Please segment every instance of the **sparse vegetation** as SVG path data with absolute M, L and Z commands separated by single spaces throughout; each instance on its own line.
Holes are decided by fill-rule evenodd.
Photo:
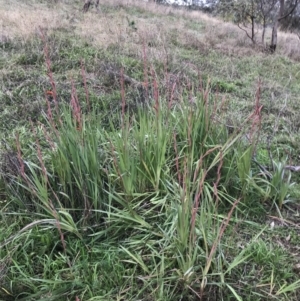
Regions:
M 233 24 L 225 23 L 199 12 L 139 1 L 101 0 L 99 10 L 88 9 L 84 14 L 81 1 L 0 1 L 0 12 L 3 22 L 0 34 L 0 103 L 1 137 L 0 154 L 0 300 L 214 300 L 273 300 L 296 301 L 300 293 L 299 270 L 299 141 L 299 38 L 293 34 L 279 33 L 277 53 L 271 55 L 252 45 Z

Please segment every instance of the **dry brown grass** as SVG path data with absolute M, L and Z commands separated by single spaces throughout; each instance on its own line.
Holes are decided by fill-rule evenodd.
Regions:
M 300 59 L 300 38 L 296 35 L 297 34 L 280 32 L 279 35 L 278 42 L 279 52 L 284 54 L 295 60 L 299 61 Z
M 140 46 L 144 43 L 154 45 L 149 54 L 156 59 L 164 59 L 171 40 L 175 38 L 177 43 L 197 49 L 201 52 L 213 49 L 237 56 L 252 55 L 262 51 L 262 47 L 254 47 L 248 37 L 235 25 L 210 16 L 199 11 L 194 11 L 159 5 L 155 3 L 135 0 L 102 0 L 101 2 L 104 7 L 99 13 L 92 9 L 87 14 L 83 14 L 81 4 L 70 4 L 63 0 L 51 6 L 47 1 L 40 3 L 33 1 L 24 2 L 15 0 L 8 1 L 0 0 L 1 29 L 0 36 L 3 38 L 20 36 L 25 39 L 37 33 L 40 26 L 49 30 L 57 28 L 64 28 L 72 30 L 77 34 L 89 40 L 99 47 L 106 48 L 115 45 L 128 52 L 142 55 Z M 296 34 L 279 32 L 278 53 L 286 55 L 296 60 L 300 60 L 300 39 Z M 134 7 L 144 11 L 148 14 L 139 14 L 131 13 L 128 7 Z M 128 24 L 128 20 L 134 21 L 137 26 L 137 30 L 133 30 Z M 192 27 L 191 24 L 201 25 L 201 30 Z M 266 32 L 266 42 L 270 36 L 270 32 Z M 104 9 L 111 6 L 111 10 Z M 262 36 L 258 33 L 258 39 Z
M 248 37 L 235 25 L 211 16 L 200 11 L 191 11 L 183 8 L 181 9 L 165 6 L 158 5 L 153 2 L 149 2 L 133 0 L 119 0 L 115 1 L 109 0 L 104 0 L 101 2 L 115 6 L 135 6 L 157 15 L 158 16 L 176 16 L 176 24 L 178 32 L 182 32 L 181 36 L 186 43 L 188 39 L 193 43 L 207 46 L 210 48 L 216 49 L 236 55 L 247 55 L 254 54 L 261 51 L 262 48 L 260 44 L 261 34 L 261 30 L 257 32 L 258 47 L 253 47 L 252 43 Z M 300 38 L 295 34 L 292 33 L 278 32 L 278 53 L 289 56 L 290 58 L 300 60 Z M 204 24 L 203 32 L 201 33 L 194 30 L 189 30 L 187 25 L 183 26 L 183 22 L 187 22 L 190 20 Z M 174 28 L 171 20 L 170 19 L 166 22 L 162 22 L 165 31 L 168 32 Z M 266 33 L 266 42 L 270 42 L 271 32 L 270 28 Z
M 64 12 L 57 9 L 53 9 L 42 4 L 32 4 L 24 3 L 21 1 L 8 1 L 0 0 L 0 9 L 1 21 L 0 34 L 9 38 L 20 37 L 26 39 L 34 34 L 38 33 L 38 28 L 41 27 L 51 29 L 55 29 L 53 28 L 68 26 L 68 22 L 64 16 Z

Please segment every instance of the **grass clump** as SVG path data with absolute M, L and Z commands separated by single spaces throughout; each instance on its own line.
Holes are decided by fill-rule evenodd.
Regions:
M 0 299 L 9 300 L 172 300 L 298 300 L 299 289 L 299 256 L 297 246 L 299 239 L 298 206 L 292 197 L 298 196 L 297 174 L 291 175 L 297 149 L 296 114 L 293 110 L 298 93 L 297 68 L 291 58 L 285 57 L 283 48 L 276 58 L 238 45 L 238 32 L 228 33 L 229 23 L 217 34 L 205 17 L 196 13 L 138 2 L 104 2 L 101 12 L 90 11 L 84 15 L 69 3 L 62 1 L 53 6 L 35 3 L 44 17 L 49 21 L 48 28 L 38 28 L 38 33 L 28 33 L 21 39 L 12 38 L 2 48 L 5 59 L 0 59 L 2 70 L 1 119 L 3 131 L 1 135 L 0 204 Z M 25 23 L 30 21 L 30 9 L 24 4 Z M 225 47 L 218 39 L 230 40 L 232 44 Z M 54 13 L 57 9 L 63 17 L 60 23 Z M 280 102 L 286 95 L 290 96 L 285 103 Z M 282 78 L 291 78 L 285 85 Z M 13 16 L 8 14 L 6 20 L 13 20 Z M 99 32 L 94 34 L 95 23 Z
M 95 298 L 116 298 L 121 294 L 124 299 L 149 298 L 153 300 L 173 300 L 177 298 L 197 298 L 218 300 L 228 289 L 239 301 L 244 294 L 235 282 L 235 272 L 238 267 L 254 256 L 253 244 L 249 244 L 242 253 L 237 254 L 228 261 L 221 255 L 228 251 L 222 240 L 235 210 L 243 210 L 250 193 L 251 177 L 251 147 L 240 157 L 234 146 L 241 140 L 244 130 L 229 135 L 227 128 L 212 119 L 218 110 L 209 96 L 209 90 L 198 90 L 189 102 L 190 93 L 184 93 L 181 102 L 164 101 L 159 95 L 155 78 L 153 78 L 153 97 L 149 103 L 139 108 L 134 115 L 126 113 L 126 105 L 123 91 L 119 126 L 112 124 L 104 128 L 99 121 L 102 116 L 94 110 L 87 113 L 82 111 L 73 88 L 70 106 L 63 104 L 45 114 L 46 124 L 33 126 L 33 136 L 37 137 L 33 146 L 36 151 L 36 163 L 27 161 L 22 154 L 19 138 L 17 141 L 17 174 L 11 174 L 5 185 L 7 193 L 13 197 L 6 208 L 24 214 L 23 228 L 6 240 L 2 245 L 10 253 L 11 262 L 4 280 L 11 283 L 8 293 L 21 299 L 32 298 L 40 299 L 47 295 L 49 300 L 80 298 L 88 300 Z M 253 135 L 257 129 L 253 116 L 249 119 Z M 48 143 L 48 147 L 41 148 L 42 140 L 38 138 L 38 131 L 44 133 L 43 143 Z M 236 186 L 229 195 L 230 183 Z M 253 195 L 259 203 L 259 195 L 256 191 Z M 34 257 L 35 265 L 28 265 Z M 275 195 L 274 202 L 281 202 Z M 274 259 L 271 255 L 270 264 Z

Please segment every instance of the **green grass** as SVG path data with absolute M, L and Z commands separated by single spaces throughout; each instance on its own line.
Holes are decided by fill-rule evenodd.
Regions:
M 138 5 L 116 5 L 107 1 L 98 17 L 106 20 L 112 43 L 100 45 L 94 42 L 98 37 L 83 37 L 70 25 L 51 29 L 43 36 L 13 37 L 1 45 L 0 110 L 1 126 L 0 213 L 0 300 L 273 300 L 296 301 L 300 292 L 299 273 L 299 194 L 298 175 L 285 169 L 285 165 L 297 165 L 299 144 L 297 101 L 300 89 L 297 63 L 281 52 L 273 56 L 254 51 L 249 55 L 243 55 L 244 48 L 236 46 L 237 55 L 209 45 L 218 45 L 218 36 L 206 43 L 197 36 L 209 34 L 205 19 L 198 21 L 176 10 L 170 14 L 158 9 L 157 14 Z M 147 28 L 145 22 L 165 22 L 172 30 L 161 31 L 158 39 L 144 35 L 144 40 L 135 36 Z M 77 18 L 78 24 L 95 15 L 94 10 L 85 16 L 65 1 L 49 9 L 60 7 Z M 119 18 L 121 24 L 117 32 L 122 38 L 115 42 L 113 25 L 108 18 Z M 135 23 L 136 29 L 129 27 L 126 17 Z M 57 94 L 57 104 L 46 90 Z M 189 30 L 189 41 L 180 25 Z M 123 41 L 122 30 L 127 34 L 127 40 Z M 44 5 L 33 1 L 34 6 Z

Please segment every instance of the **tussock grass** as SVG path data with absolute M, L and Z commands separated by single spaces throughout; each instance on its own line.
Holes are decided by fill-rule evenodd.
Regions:
M 43 241 L 36 253 L 37 266 L 33 266 L 22 273 L 21 279 L 10 270 L 6 276 L 29 287 L 24 292 L 39 299 L 45 294 L 57 299 L 66 294 L 70 298 L 77 296 L 83 299 L 101 296 L 104 288 L 112 299 L 119 293 L 125 279 L 129 280 L 125 298 L 149 296 L 152 300 L 178 298 L 178 296 L 205 299 L 214 294 L 213 300 L 217 300 L 228 290 L 239 299 L 237 288 L 230 275 L 253 254 L 245 254 L 252 242 L 239 254 L 235 254 L 229 262 L 218 257 L 228 249 L 222 240 L 236 207 L 243 211 L 248 202 L 247 197 L 258 200 L 271 199 L 280 206 L 281 198 L 272 182 L 264 181 L 271 190 L 267 196 L 257 178 L 251 176 L 251 148 L 242 157 L 243 165 L 235 148 L 244 131 L 229 136 L 225 127 L 213 121 L 213 117 L 219 109 L 209 98 L 209 90 L 202 90 L 195 94 L 192 103 L 188 101 L 190 94 L 183 94 L 182 102 L 172 104 L 172 94 L 169 103 L 163 102 L 158 93 L 156 79 L 152 77 L 154 94 L 149 107 L 140 108 L 134 116 L 125 113 L 125 97 L 122 101 L 121 124 L 104 130 L 98 120 L 102 116 L 93 112 L 83 115 L 76 97 L 76 90 L 72 91 L 70 107 L 63 106 L 60 114 L 55 116 L 55 110 L 47 112 L 47 128 L 42 127 L 39 131 L 43 132 L 50 149 L 43 154 L 39 138 L 35 142 L 36 155 L 39 165 L 24 160 L 21 151 L 20 141 L 17 137 L 18 173 L 6 182 L 7 190 L 14 198 L 8 207 L 29 216 L 35 215 L 38 219 L 26 225 L 15 235 L 7 239 L 1 246 L 9 248 L 32 234 L 34 228 L 35 241 Z M 94 275 L 98 275 L 98 269 L 87 250 L 92 248 L 104 253 L 103 245 L 110 250 L 112 257 L 118 256 L 121 276 L 114 275 L 116 282 L 92 280 L 83 270 L 74 287 L 74 281 L 83 261 L 94 268 Z M 249 117 L 253 139 L 257 133 L 259 113 L 256 108 L 256 113 Z M 44 263 L 40 287 L 36 273 L 40 267 L 40 261 Z M 235 178 L 235 190 L 228 194 L 229 184 Z M 28 260 L 26 255 L 32 246 L 25 244 L 23 260 Z M 15 285 L 11 294 L 25 296 Z M 58 242 L 51 238 L 56 228 L 58 232 Z M 79 251 L 81 256 L 75 261 L 70 259 Z M 52 262 L 62 267 L 51 269 Z M 81 291 L 86 284 L 89 290 Z M 281 190 L 284 198 L 287 191 Z M 20 271 L 21 267 L 16 264 L 16 269 Z M 279 285 L 283 279 L 276 279 Z M 32 133 L 37 136 L 37 128 Z M 112 268 L 108 264 L 107 273 Z M 48 242 L 45 249 L 43 242 Z M 66 270 L 68 277 L 63 276 Z
M 0 0 L 1 14 L 5 18 L 1 33 L 6 37 L 1 43 L 1 105 L 0 234 L 0 297 L 8 300 L 299 300 L 299 267 L 298 176 L 285 169 L 286 165 L 298 166 L 298 112 L 299 78 L 297 62 L 299 56 L 295 35 L 280 33 L 279 52 L 272 56 L 250 46 L 249 42 L 235 26 L 204 14 L 140 1 L 102 1 L 100 13 L 92 9 L 86 15 L 81 12 L 82 2 L 15 1 L 5 2 Z

